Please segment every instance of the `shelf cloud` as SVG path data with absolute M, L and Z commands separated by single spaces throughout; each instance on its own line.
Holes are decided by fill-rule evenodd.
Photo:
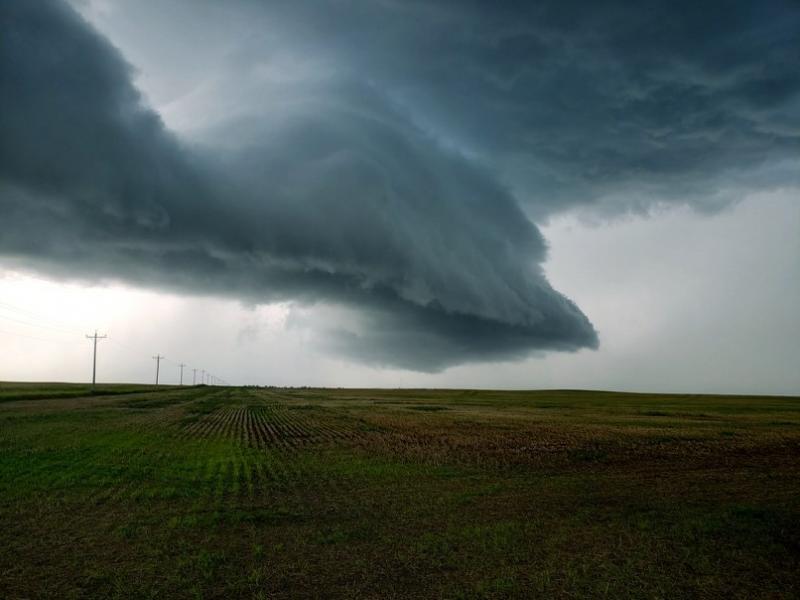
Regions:
M 283 299 L 338 302 L 363 308 L 369 333 L 364 343 L 357 334 L 342 349 L 361 356 L 367 343 L 375 346 L 369 354 L 377 362 L 433 370 L 456 362 L 518 355 L 537 349 L 574 349 L 598 343 L 592 325 L 574 304 L 550 287 L 540 269 L 546 247 L 537 229 L 524 216 L 507 190 L 483 169 L 440 145 L 408 121 L 373 89 L 352 81 L 325 82 L 291 107 L 259 120 L 228 123 L 218 133 L 222 148 L 186 144 L 168 131 L 132 85 L 130 69 L 117 50 L 70 9 L 56 3 L 18 3 L 5 7 L 3 17 L 1 154 L 3 231 L 0 246 L 3 255 L 66 276 L 113 278 L 202 292 L 230 294 L 256 301 Z
M 121 2 L 113 9 L 157 19 L 170 35 L 153 36 L 151 52 L 163 54 L 172 84 L 145 96 L 122 50 L 67 3 L 11 1 L 0 7 L 0 254 L 4 259 L 57 277 L 121 281 L 194 293 L 225 295 L 256 303 L 288 300 L 344 306 L 356 318 L 322 325 L 331 351 L 366 363 L 435 371 L 467 361 L 504 360 L 550 350 L 571 351 L 599 346 L 594 326 L 576 305 L 549 284 L 542 268 L 548 250 L 536 223 L 569 210 L 585 209 L 607 217 L 685 203 L 702 212 L 720 210 L 748 190 L 796 184 L 800 136 L 799 14 L 789 2 L 704 4 L 645 2 L 633 9 L 613 3 L 546 2 L 514 10 L 482 2 L 297 2 L 177 3 L 164 15 L 153 2 Z

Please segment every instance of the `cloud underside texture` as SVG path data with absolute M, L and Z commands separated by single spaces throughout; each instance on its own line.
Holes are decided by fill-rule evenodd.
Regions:
M 233 56 L 229 76 L 251 83 L 262 53 L 295 51 L 297 72 L 265 85 L 224 90 L 239 106 L 191 139 L 171 133 L 133 87 L 131 70 L 117 49 L 61 2 L 9 2 L 3 4 L 0 43 L 0 253 L 10 260 L 63 277 L 110 278 L 191 292 L 225 294 L 251 302 L 286 300 L 343 304 L 360 315 L 357 323 L 328 324 L 329 347 L 360 361 L 432 371 L 466 361 L 506 359 L 541 350 L 574 350 L 598 345 L 592 324 L 574 304 L 550 286 L 541 269 L 547 246 L 525 213 L 545 217 L 583 203 L 613 213 L 676 200 L 711 210 L 728 201 L 731 179 L 738 187 L 790 184 L 800 131 L 797 121 L 796 15 L 782 3 L 725 12 L 712 32 L 700 29 L 713 20 L 708 14 L 644 4 L 634 15 L 610 5 L 604 11 L 557 10 L 544 4 L 532 14 L 485 12 L 484 4 L 351 3 L 347 13 L 341 6 L 243 2 L 240 6 L 273 26 L 268 41 L 256 40 Z

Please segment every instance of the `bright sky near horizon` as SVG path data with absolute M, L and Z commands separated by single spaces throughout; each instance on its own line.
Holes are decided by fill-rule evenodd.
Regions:
M 110 337 L 99 343 L 99 381 L 150 382 L 154 376 L 153 353 L 167 356 L 160 375 L 162 383 L 178 383 L 180 362 L 186 363 L 184 382 L 192 382 L 192 369 L 206 369 L 231 382 L 246 384 L 342 386 L 529 388 L 588 388 L 665 391 L 793 394 L 800 390 L 800 369 L 796 368 L 800 347 L 800 326 L 796 317 L 800 270 L 797 232 L 800 228 L 800 207 L 789 194 L 774 194 L 771 198 L 747 201 L 721 214 L 699 217 L 686 210 L 673 210 L 652 218 L 632 218 L 601 227 L 565 217 L 544 229 L 552 248 L 546 268 L 551 279 L 584 307 L 600 331 L 601 348 L 573 353 L 551 353 L 522 360 L 460 366 L 435 374 L 360 365 L 326 353 L 314 338 L 314 308 L 287 304 L 247 306 L 230 299 L 176 295 L 115 284 L 98 285 L 49 281 L 21 271 L 0 272 L 0 335 L 3 339 L 0 380 L 41 380 L 86 381 L 90 375 L 91 341 L 83 337 L 97 328 Z M 677 229 L 684 232 L 679 244 L 669 249 L 663 244 Z
M 800 47 L 800 11 L 785 1 L 732 10 L 720 21 L 713 10 L 683 11 L 664 1 L 645 9 L 546 2 L 528 14 L 450 2 L 318 4 L 313 11 L 304 2 L 160 2 L 54 0 L 36 4 L 9 2 L 3 8 L 0 78 L 0 380 L 84 381 L 91 376 L 91 331 L 109 334 L 98 346 L 98 380 L 151 382 L 156 353 L 167 356 L 160 381 L 177 384 L 180 362 L 187 382 L 202 368 L 232 383 L 372 387 L 581 388 L 654 391 L 800 394 L 800 73 L 788 66 Z

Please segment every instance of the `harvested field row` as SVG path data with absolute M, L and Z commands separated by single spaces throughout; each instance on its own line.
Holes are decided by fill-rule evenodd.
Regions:
M 358 439 L 360 434 L 351 427 L 338 427 L 329 420 L 309 415 L 304 411 L 291 410 L 282 405 L 274 404 L 223 406 L 196 421 L 184 426 L 183 432 L 186 436 L 202 438 L 217 438 L 233 440 L 245 446 L 258 448 L 273 447 L 290 449 L 312 444 L 333 443 Z

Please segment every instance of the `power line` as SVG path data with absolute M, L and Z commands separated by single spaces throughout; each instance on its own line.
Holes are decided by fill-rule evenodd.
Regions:
M 79 330 L 63 325 L 62 322 L 42 314 L 4 301 L 0 301 L 0 311 L 5 310 L 10 311 L 15 314 L 0 314 L 0 319 L 26 326 L 49 330 L 60 333 L 79 334 Z M 97 340 L 106 339 L 113 344 L 131 352 L 139 352 L 136 348 L 113 339 L 109 339 L 107 335 L 98 335 L 96 329 L 94 335 L 85 335 L 87 339 L 93 340 L 93 351 L 92 384 L 96 385 L 96 364 Z M 198 384 L 197 371 L 201 371 L 200 382 L 205 385 L 215 385 L 227 383 L 204 369 L 193 368 L 192 385 Z M 34 336 L 24 333 L 5 330 L 0 330 L 0 334 L 53 343 L 70 344 L 71 342 L 64 340 Z M 159 354 L 153 358 L 156 362 L 156 385 L 160 380 L 160 362 L 164 360 L 177 366 L 180 370 L 180 384 L 183 385 L 183 371 L 188 365 L 184 363 L 179 363 Z
M 98 339 L 103 339 L 107 338 L 107 335 L 98 336 L 97 330 L 96 329 L 93 335 L 86 335 L 85 338 L 93 340 L 93 357 L 92 380 L 92 386 L 94 387 L 96 383 L 96 363 L 97 347 L 97 343 Z
M 125 344 L 113 339 L 109 339 L 109 343 L 110 342 L 118 346 L 131 352 L 137 353 L 141 351 L 129 345 Z
M 6 315 L 0 315 L 0 319 L 3 319 L 24 325 L 57 331 L 63 333 L 74 333 L 78 330 L 70 330 L 59 327 L 37 323 L 27 320 L 20 319 Z
M 159 379 L 160 361 L 164 359 L 164 357 L 160 355 L 157 354 L 156 356 L 152 357 L 156 362 L 156 368 L 155 385 L 158 385 L 159 381 Z
M 12 311 L 22 315 L 28 319 L 33 319 L 50 323 L 49 327 L 73 333 L 79 332 L 80 330 L 70 327 L 65 327 L 57 320 L 39 313 L 6 302 L 0 301 L 0 308 Z
M 71 344 L 75 343 L 65 340 L 59 340 L 47 338 L 38 337 L 16 332 L 9 331 L 5 330 L 0 330 L 0 333 L 35 340 L 48 342 L 53 343 L 67 344 Z

